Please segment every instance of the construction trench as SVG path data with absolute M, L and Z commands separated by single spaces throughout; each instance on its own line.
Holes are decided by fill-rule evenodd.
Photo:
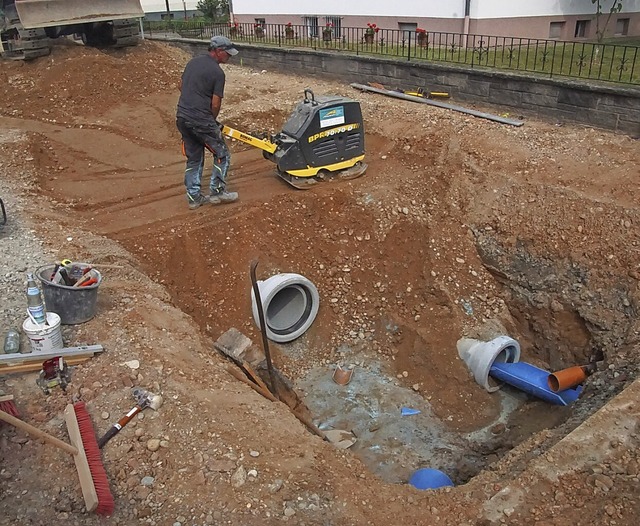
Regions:
M 63 330 L 66 343 L 103 343 L 106 353 L 75 369 L 71 392 L 83 392 L 101 433 L 127 406 L 122 364 L 134 358 L 142 365 L 135 382 L 164 394 L 164 407 L 121 431 L 104 450 L 105 466 L 115 489 L 117 523 L 266 524 L 284 517 L 296 524 L 381 524 L 393 518 L 411 524 L 431 524 L 437 516 L 446 524 L 529 524 L 535 519 L 547 524 L 582 523 L 633 524 L 638 519 L 637 470 L 637 400 L 628 394 L 638 372 L 638 164 L 640 156 L 635 139 L 596 130 L 528 120 L 521 129 L 355 90 L 347 84 L 228 66 L 223 122 L 253 134 L 278 131 L 309 84 L 316 94 L 337 94 L 359 100 L 365 121 L 367 174 L 355 180 L 319 184 L 307 191 L 293 189 L 273 174 L 273 165 L 257 150 L 233 140 L 230 188 L 241 195 L 237 203 L 188 211 L 182 184 L 183 162 L 173 121 L 175 86 L 188 54 L 168 46 L 148 42 L 136 49 L 109 53 L 69 46 L 36 63 L 11 65 L 5 70 L 3 128 L 17 132 L 2 139 L 3 181 L 17 168 L 21 176 L 7 187 L 10 220 L 16 203 L 11 184 L 23 184 L 42 207 L 21 209 L 45 243 L 44 264 L 67 257 L 121 267 L 104 270 L 95 319 Z M 305 279 L 284 293 L 297 313 L 314 309 L 312 320 L 292 342 L 269 341 L 273 363 L 320 430 L 345 430 L 346 450 L 325 444 L 295 419 L 225 373 L 230 363 L 213 348 L 232 327 L 264 351 L 251 294 L 250 266 L 256 260 L 258 280 L 292 273 Z M 478 384 L 457 351 L 461 337 L 489 341 L 503 334 L 518 342 L 522 361 L 549 372 L 581 364 L 594 366 L 577 400 L 565 406 L 551 404 L 507 384 L 491 394 Z M 571 434 L 618 395 L 632 397 L 623 418 L 614 416 L 618 446 L 609 444 L 570 468 Z M 62 497 L 33 490 L 6 508 L 27 525 L 66 516 L 83 522 L 78 497 L 37 519 L 28 510 L 41 495 L 57 503 Z M 53 420 L 66 395 L 56 392 L 44 399 L 28 377 L 11 377 L 15 392 L 31 397 L 23 419 Z M 449 477 L 454 488 L 420 493 L 407 483 L 419 468 L 438 469 Z M 7 502 L 12 492 L 43 466 L 22 467 L 22 481 L 1 479 Z M 558 483 L 567 495 L 548 508 L 542 491 L 563 476 Z M 163 484 L 141 493 L 133 479 L 151 474 Z M 249 470 L 252 461 L 256 471 L 241 488 L 232 479 L 242 463 Z M 542 481 L 540 463 L 551 456 L 557 473 Z M 171 444 L 152 454 L 143 447 L 152 436 Z M 616 496 L 592 480 L 603 473 L 615 482 Z M 333 380 L 336 367 L 353 372 L 345 386 Z M 500 491 L 518 486 L 527 496 L 513 500 Z M 208 519 L 207 499 L 217 500 L 217 516 Z M 99 78 L 109 79 L 110 89 L 94 90 Z M 10 441 L 16 432 L 3 427 L 0 434 Z M 6 471 L 18 469 L 3 452 Z M 271 312 L 273 324 L 292 322 Z M 604 502 L 612 502 L 616 513 L 604 512 Z M 22 445 L 26 457 L 38 443 Z M 75 494 L 71 484 L 59 494 Z

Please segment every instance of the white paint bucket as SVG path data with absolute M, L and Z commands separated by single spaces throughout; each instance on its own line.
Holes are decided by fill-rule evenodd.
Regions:
M 61 331 L 61 318 L 55 313 L 51 312 L 47 312 L 46 316 L 48 325 L 38 325 L 28 318 L 23 322 L 23 332 L 27 335 L 30 342 L 31 348 L 34 353 L 47 352 L 63 348 L 63 343 Z

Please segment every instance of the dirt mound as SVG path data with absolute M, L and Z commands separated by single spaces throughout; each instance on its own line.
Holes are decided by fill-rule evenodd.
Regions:
M 131 103 L 173 89 L 182 71 L 183 54 L 176 50 L 168 50 L 155 42 L 147 41 L 138 47 L 112 50 L 102 50 L 86 47 L 67 39 L 66 44 L 53 46 L 51 55 L 28 62 L 5 62 L 0 73 L 2 84 L 1 92 L 4 103 L 1 111 L 2 115 L 53 122 L 73 123 L 73 116 L 100 116 L 116 105 L 124 102 Z

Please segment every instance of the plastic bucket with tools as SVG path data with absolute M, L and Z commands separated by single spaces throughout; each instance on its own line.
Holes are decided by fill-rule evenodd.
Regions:
M 46 316 L 47 320 L 47 324 L 38 324 L 29 317 L 23 323 L 23 331 L 27 336 L 29 340 L 32 352 L 36 353 L 43 352 L 47 352 L 63 348 L 63 341 L 61 331 L 61 319 L 59 315 L 53 312 L 47 312 Z
M 97 282 L 87 286 L 75 287 L 53 282 L 52 277 L 57 265 L 51 264 L 40 267 L 36 270 L 36 274 L 42 285 L 43 296 L 47 311 L 54 312 L 59 315 L 63 325 L 71 325 L 83 323 L 95 317 L 98 289 L 102 278 L 100 272 L 86 263 L 75 262 L 65 267 L 73 279 L 79 279 L 87 268 L 92 268 L 91 272 L 97 277 Z

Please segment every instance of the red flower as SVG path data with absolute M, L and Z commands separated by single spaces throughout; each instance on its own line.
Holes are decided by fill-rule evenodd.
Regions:
M 290 22 L 289 21 L 286 25 L 286 27 L 290 27 L 288 28 L 292 27 L 292 23 Z
M 421 28 L 417 28 L 416 31 L 416 33 L 421 34 L 426 34 L 427 31 L 426 30 Z
M 368 28 L 366 31 L 367 34 L 371 34 L 376 33 L 380 30 L 379 29 L 375 23 L 367 23 Z

